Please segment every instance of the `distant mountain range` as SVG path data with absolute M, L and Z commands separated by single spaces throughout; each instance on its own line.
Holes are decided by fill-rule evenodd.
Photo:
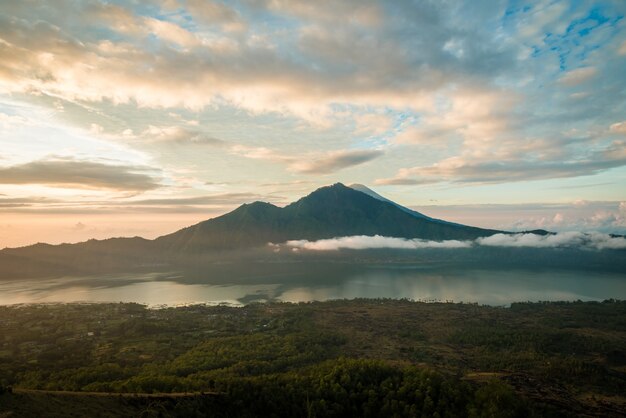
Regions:
M 434 219 L 390 201 L 361 185 L 350 187 L 339 183 L 318 189 L 307 196 L 282 208 L 263 202 L 246 203 L 233 211 L 222 216 L 208 220 L 156 239 L 155 243 L 160 247 L 172 252 L 201 252 L 215 250 L 244 248 L 301 239 L 312 240 L 355 235 L 378 235 L 390 237 L 415 238 L 440 241 L 453 239 L 464 240 L 492 235 L 501 231 L 477 228 Z
M 410 238 L 438 241 L 447 240 L 470 240 L 495 234 L 501 231 L 473 227 L 431 218 L 386 199 L 363 185 L 354 185 L 350 187 L 339 183 L 316 190 L 307 196 L 282 208 L 265 202 L 256 202 L 243 205 L 229 213 L 207 220 L 153 240 L 138 238 L 114 238 L 103 240 L 90 240 L 82 243 L 57 245 L 39 244 L 18 248 L 8 248 L 0 251 L 0 278 L 29 277 L 87 274 L 95 272 L 126 271 L 138 268 L 151 268 L 171 264 L 181 265 L 191 260 L 219 260 L 219 254 L 230 253 L 230 260 L 238 260 L 238 254 L 249 253 L 256 248 L 267 248 L 267 243 L 282 243 L 289 240 L 315 240 L 338 237 L 359 235 Z M 546 233 L 546 231 L 532 231 L 536 233 Z

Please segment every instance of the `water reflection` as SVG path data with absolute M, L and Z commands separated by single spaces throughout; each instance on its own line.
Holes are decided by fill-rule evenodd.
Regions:
M 507 305 L 514 301 L 626 299 L 626 275 L 611 273 L 595 273 L 571 271 L 487 270 L 444 271 L 415 269 L 396 269 L 392 268 L 359 269 L 348 275 L 344 269 L 343 274 L 322 279 L 317 275 L 302 275 L 296 278 L 284 277 L 272 277 L 263 282 L 228 284 L 202 284 L 180 275 L 168 273 L 71 278 L 48 280 L 0 282 L 0 304 L 56 302 L 137 302 L 152 305 L 174 305 L 198 303 L 227 303 L 240 305 L 256 301 L 277 300 L 293 302 L 347 298 L 408 298 L 416 300 L 460 301 L 494 305 Z
M 516 301 L 581 300 L 602 300 L 610 298 L 622 299 L 626 297 L 626 278 L 622 275 L 567 272 L 503 271 L 474 270 L 453 274 L 401 273 L 394 271 L 379 271 L 360 276 L 332 286 L 316 287 L 305 286 L 286 290 L 280 295 L 280 299 L 286 301 L 319 300 L 362 297 L 367 298 L 406 298 L 425 301 L 437 301 L 474 302 L 493 305 L 506 305 Z
M 173 281 L 142 281 L 128 284 L 120 280 L 117 286 L 96 286 L 76 285 L 74 279 L 64 287 L 59 286 L 58 280 L 20 283 L 0 283 L 0 305 L 21 303 L 78 302 L 136 302 L 151 305 L 168 305 L 172 306 L 197 303 L 225 303 L 238 305 L 242 304 L 238 299 L 246 295 L 271 291 L 275 289 L 276 285 L 255 285 L 251 286 L 237 285 L 232 286 L 218 285 L 184 284 Z

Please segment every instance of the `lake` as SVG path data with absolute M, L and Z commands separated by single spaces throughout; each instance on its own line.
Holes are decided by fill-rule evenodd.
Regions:
M 306 272 L 297 276 L 257 277 L 248 282 L 240 280 L 233 284 L 221 282 L 211 283 L 210 277 L 203 281 L 195 277 L 191 279 L 180 273 L 125 274 L 87 277 L 69 277 L 45 280 L 13 280 L 0 282 L 0 304 L 68 302 L 137 302 L 153 306 L 162 305 L 172 306 L 197 303 L 241 305 L 257 301 L 277 300 L 291 302 L 337 299 L 370 298 L 406 298 L 423 301 L 448 301 L 498 305 L 506 305 L 518 301 L 533 301 L 626 299 L 626 275 L 618 273 L 520 269 L 460 270 L 427 269 L 395 266 L 379 267 L 365 269 L 359 268 L 352 272 L 343 270 L 341 275 L 329 276 L 323 280 Z

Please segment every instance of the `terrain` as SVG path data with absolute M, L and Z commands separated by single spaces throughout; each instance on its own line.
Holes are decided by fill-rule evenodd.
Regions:
M 264 202 L 245 204 L 231 212 L 152 240 L 140 238 L 115 238 L 72 244 L 51 245 L 42 243 L 20 248 L 6 248 L 0 252 L 0 278 L 43 277 L 125 271 L 175 266 L 186 266 L 197 261 L 212 257 L 240 259 L 252 250 L 258 250 L 253 257 L 266 256 L 267 243 L 282 243 L 289 240 L 315 240 L 342 236 L 359 235 L 411 238 L 440 241 L 453 239 L 462 240 L 492 235 L 500 231 L 477 228 L 436 220 L 338 183 L 317 190 L 305 197 L 283 208 Z
M 365 235 L 369 236 L 378 235 L 389 237 L 416 238 L 428 240 L 472 239 L 500 232 L 444 222 L 427 217 L 416 212 L 410 213 L 392 202 L 373 197 L 361 191 L 337 183 L 317 190 L 305 197 L 283 208 L 261 202 L 246 204 L 227 214 L 159 238 L 154 242 L 159 246 L 163 246 L 174 252 L 254 247 L 265 245 L 269 242 L 280 243 L 290 240 L 316 240 L 344 236 Z
M 244 307 L 208 306 L 150 309 L 138 304 L 80 304 L 24 305 L 0 307 L 0 383 L 5 393 L 0 396 L 0 413 L 9 416 L 30 416 L 43 409 L 47 416 L 77 416 L 87 409 L 94 416 L 138 415 L 147 416 L 266 416 L 590 416 L 621 417 L 626 413 L 626 302 L 516 303 L 509 308 L 447 303 L 419 303 L 406 300 L 377 299 L 290 304 L 286 303 L 251 304 Z

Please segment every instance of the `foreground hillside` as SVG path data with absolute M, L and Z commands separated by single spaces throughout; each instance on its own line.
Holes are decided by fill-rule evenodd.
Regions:
M 90 409 L 92 416 L 138 415 L 147 416 L 198 416 L 208 413 L 217 416 L 575 416 L 624 416 L 626 397 L 626 302 L 523 303 L 501 308 L 462 304 L 430 304 L 393 300 L 358 300 L 295 304 L 254 304 L 239 308 L 197 306 L 151 310 L 137 304 L 53 305 L 0 307 L 0 384 L 15 391 L 0 396 L 0 416 L 66 416 Z M 116 395 L 111 392 L 142 395 Z

